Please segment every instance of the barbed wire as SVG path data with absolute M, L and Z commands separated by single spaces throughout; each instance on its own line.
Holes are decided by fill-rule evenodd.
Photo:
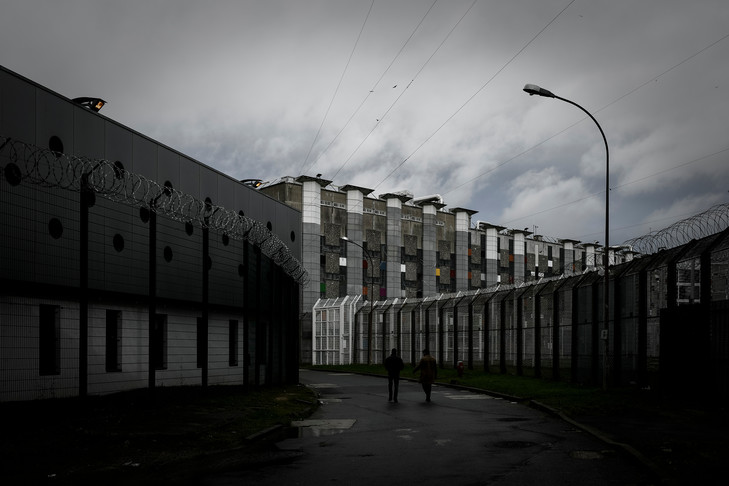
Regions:
M 308 274 L 300 261 L 296 259 L 286 244 L 263 224 L 240 213 L 213 204 L 177 190 L 169 185 L 162 185 L 141 175 L 126 171 L 120 163 L 113 163 L 108 160 L 74 156 L 41 148 L 15 139 L 0 136 L 0 156 L 9 159 L 1 175 L 13 186 L 24 180 L 45 187 L 57 187 L 72 191 L 89 191 L 112 201 L 131 206 L 147 208 L 174 220 L 218 231 L 234 239 L 247 241 L 258 248 L 288 275 L 301 284 L 308 283 Z
M 677 222 L 661 230 L 628 240 L 622 245 L 632 246 L 634 250 L 644 254 L 651 254 L 663 249 L 668 249 L 683 245 L 695 239 L 700 239 L 720 232 L 729 227 L 729 203 L 723 203 L 714 206 L 703 212 Z

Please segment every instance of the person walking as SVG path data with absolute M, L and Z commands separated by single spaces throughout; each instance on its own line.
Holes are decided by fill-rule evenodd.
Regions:
M 388 374 L 388 389 L 389 397 L 388 401 L 394 401 L 394 403 L 398 403 L 398 391 L 399 387 L 400 371 L 404 369 L 404 362 L 397 354 L 397 349 L 393 348 L 390 355 L 385 359 L 384 364 Z
M 431 356 L 427 347 L 423 352 L 423 356 L 418 365 L 414 368 L 413 373 L 420 371 L 419 381 L 421 384 L 426 396 L 426 402 L 431 402 L 431 395 L 432 385 L 435 381 L 437 377 L 437 364 L 435 358 Z

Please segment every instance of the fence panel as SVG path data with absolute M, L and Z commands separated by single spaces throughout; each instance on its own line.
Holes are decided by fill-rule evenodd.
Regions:
M 729 395 L 729 301 L 726 290 L 729 277 L 729 237 L 729 233 L 699 243 L 692 243 L 611 268 L 610 319 L 605 347 L 603 313 L 603 277 L 597 270 L 533 282 L 417 299 L 379 301 L 374 304 L 371 344 L 368 338 L 369 305 L 354 301 L 349 306 L 318 313 L 315 331 L 319 363 L 355 362 L 379 364 L 394 346 L 406 362 L 417 363 L 423 350 L 428 348 L 442 366 L 451 367 L 462 361 L 470 368 L 501 373 L 509 372 L 595 385 L 607 377 L 607 384 L 657 384 L 665 388 L 690 387 L 697 393 L 717 392 L 723 396 Z M 608 352 L 608 375 L 602 374 L 606 348 Z M 343 330 L 338 334 L 335 321 L 340 322 Z M 711 280 L 696 277 L 710 274 Z

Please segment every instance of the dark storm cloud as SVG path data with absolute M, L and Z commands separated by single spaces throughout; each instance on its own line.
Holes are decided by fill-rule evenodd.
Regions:
M 103 113 L 236 177 L 273 178 L 305 172 L 386 192 L 405 188 L 417 194 L 443 193 L 447 204 L 479 210 L 475 219 L 519 227 L 538 226 L 541 234 L 600 241 L 604 214 L 604 148 L 597 128 L 576 108 L 557 100 L 527 96 L 521 89 L 525 83 L 537 83 L 590 109 L 605 130 L 611 150 L 611 212 L 613 244 L 658 228 L 727 200 L 727 112 L 729 108 L 729 7 L 724 0 L 674 1 L 657 0 L 604 2 L 555 0 L 475 1 L 251 1 L 60 1 L 14 0 L 4 3 L 0 20 L 0 64 L 70 97 L 96 94 L 110 101 Z

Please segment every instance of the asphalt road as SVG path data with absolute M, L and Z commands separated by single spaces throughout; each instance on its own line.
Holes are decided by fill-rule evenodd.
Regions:
M 388 402 L 386 378 L 302 370 L 299 380 L 319 391 L 322 405 L 309 419 L 299 424 L 297 436 L 277 443 L 280 453 L 279 461 L 255 464 L 245 469 L 206 477 L 201 484 L 211 486 L 252 484 L 263 485 L 310 485 L 335 484 L 360 485 L 395 484 L 408 485 L 427 481 L 433 484 L 462 485 L 591 485 L 644 485 L 657 483 L 649 471 L 631 457 L 570 425 L 535 409 L 486 395 L 437 386 L 433 388 L 432 402 L 427 403 L 419 383 L 401 380 L 399 403 Z

